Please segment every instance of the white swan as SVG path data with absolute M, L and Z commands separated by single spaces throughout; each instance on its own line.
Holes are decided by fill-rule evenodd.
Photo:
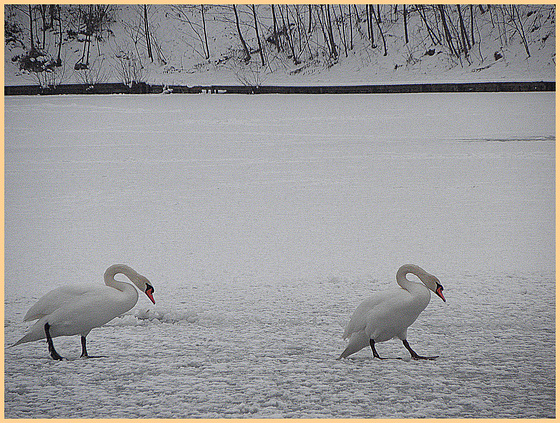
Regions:
M 339 359 L 344 358 L 370 345 L 374 357 L 381 359 L 375 348 L 375 343 L 389 340 L 396 337 L 400 338 L 413 359 L 434 359 L 438 357 L 423 357 L 414 352 L 407 341 L 407 329 L 427 306 L 430 300 L 430 290 L 434 292 L 445 302 L 445 298 L 442 293 L 443 287 L 437 278 L 416 265 L 408 264 L 400 267 L 396 275 L 397 283 L 402 289 L 395 291 L 380 292 L 362 302 L 355 311 L 343 334 L 343 339 L 350 338 L 347 348 L 342 352 Z M 411 281 L 405 276 L 410 273 L 416 275 L 423 283 Z
M 115 275 L 121 273 L 128 277 L 155 304 L 153 296 L 154 289 L 148 279 L 125 265 L 117 264 L 109 267 L 104 274 L 104 279 L 106 286 L 66 286 L 54 289 L 43 296 L 28 311 L 24 317 L 24 321 L 38 320 L 21 339 L 12 346 L 47 338 L 48 347 L 51 357 L 56 360 L 64 359 L 56 352 L 52 341 L 53 337 L 64 336 L 81 335 L 82 351 L 81 357 L 88 357 L 86 346 L 86 337 L 93 328 L 101 326 L 131 309 L 138 301 L 138 291 L 128 283 L 115 280 Z

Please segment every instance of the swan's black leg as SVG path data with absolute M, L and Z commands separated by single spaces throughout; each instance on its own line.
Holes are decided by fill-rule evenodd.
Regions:
M 86 345 L 86 338 L 85 336 L 81 336 L 82 353 L 81 356 L 83 358 L 87 358 L 89 357 L 87 352 Z
M 48 345 L 48 349 L 52 358 L 55 360 L 63 360 L 63 357 L 59 355 L 56 351 L 49 331 L 50 327 L 49 323 L 45 323 L 45 324 L 44 328 Z
M 375 341 L 372 339 L 370 339 L 370 346 L 372 350 L 374 359 L 375 358 L 377 358 L 382 360 L 383 358 L 380 357 L 375 348 Z
M 440 356 L 436 356 L 426 357 L 418 355 L 410 346 L 407 340 L 406 339 L 402 341 L 404 346 L 408 350 L 411 355 L 412 359 L 417 360 L 423 359 L 426 360 L 435 360 L 435 359 Z

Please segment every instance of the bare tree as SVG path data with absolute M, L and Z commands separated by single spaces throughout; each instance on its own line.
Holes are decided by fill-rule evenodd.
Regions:
M 461 41 L 463 46 L 463 50 L 465 54 L 465 57 L 468 57 L 468 51 L 469 51 L 471 47 L 470 43 L 464 22 L 462 14 L 461 7 L 458 3 L 457 8 L 459 20 L 460 27 Z
M 333 12 L 335 15 L 335 21 L 336 21 L 340 39 L 341 39 L 344 49 L 346 58 L 347 56 L 348 58 L 348 48 L 346 36 L 344 17 L 344 13 L 342 9 L 342 5 L 339 5 L 340 15 L 340 19 L 336 19 L 336 12 L 333 5 Z
M 445 38 L 452 53 L 458 58 L 459 58 L 459 54 L 455 48 L 453 43 L 452 38 L 446 19 L 444 5 L 438 5 L 439 10 L 441 15 L 442 23 L 444 30 Z
M 40 48 L 45 49 L 46 45 L 46 34 L 48 29 L 50 29 L 48 24 L 47 21 L 47 7 L 49 7 L 45 4 L 42 4 L 37 6 L 42 22 L 41 28 L 42 36 L 42 40 Z
M 296 52 L 293 40 L 291 28 L 292 26 L 289 19 L 289 6 L 285 4 L 285 9 L 280 6 L 280 10 L 283 26 L 283 32 L 285 33 L 287 42 L 291 52 L 291 57 L 295 65 L 297 65 L 300 63 L 299 56 Z
M 59 31 L 59 37 L 58 44 L 57 57 L 56 64 L 58 67 L 62 66 L 61 53 L 63 41 L 62 21 L 61 12 L 61 6 L 59 5 L 55 5 L 56 9 L 58 13 Z
M 351 6 L 349 3 L 348 7 L 348 11 L 349 25 L 348 24 L 349 32 L 349 46 L 350 50 L 353 50 L 354 46 L 353 34 L 352 21 L 352 15 Z
M 30 30 L 30 47 L 32 51 L 35 50 L 34 38 L 33 25 L 33 8 L 30 4 L 28 7 L 29 12 Z
M 237 30 L 240 41 L 242 45 L 245 57 L 244 56 L 244 61 L 248 63 L 251 59 L 251 55 L 242 34 L 240 26 L 239 17 L 236 6 L 234 3 L 232 6 L 234 12 L 236 25 Z
M 375 45 L 374 38 L 373 25 L 372 18 L 373 6 L 371 5 L 366 5 L 366 17 L 368 33 L 368 36 L 371 42 L 371 47 L 373 48 L 377 47 Z
M 381 27 L 381 20 L 379 17 L 375 17 L 375 11 L 372 10 L 373 14 L 374 12 L 375 21 L 377 25 L 380 35 L 382 39 L 384 50 L 383 56 L 387 56 L 387 46 L 385 38 L 385 36 Z M 378 14 L 380 14 L 380 10 L 378 8 Z
M 271 37 L 269 37 L 269 41 L 273 43 L 276 47 L 279 53 L 282 49 L 279 36 L 279 31 L 277 19 L 275 11 L 275 5 L 271 3 L 271 7 L 273 22 L 273 33 Z
M 326 5 L 327 15 L 327 30 L 328 32 L 331 49 L 331 56 L 336 59 L 338 56 L 337 45 L 336 45 L 333 33 L 332 22 L 330 10 L 330 5 L 328 4 Z
M 260 37 L 258 29 L 258 22 L 256 8 L 254 4 L 251 5 L 254 20 L 254 24 L 255 32 L 259 48 L 259 50 L 261 61 L 262 66 L 264 67 L 266 63 L 265 62 L 263 48 Z
M 473 5 L 469 5 L 470 15 L 470 23 L 471 35 L 471 39 L 473 46 L 475 45 L 474 26 L 474 9 Z
M 149 26 L 148 15 L 148 7 L 145 3 L 143 6 L 143 12 L 144 30 L 148 57 L 152 62 L 154 61 L 152 51 L 151 42 L 151 38 Z
M 327 46 L 329 53 L 329 57 L 335 59 L 337 56 L 336 45 L 334 41 L 334 37 L 332 33 L 332 24 L 330 16 L 329 5 L 320 5 L 317 13 L 320 25 L 323 33 L 323 37 Z M 327 12 L 325 15 L 325 6 L 327 8 Z
M 408 30 L 407 19 L 407 13 L 406 4 L 403 4 L 403 16 L 404 30 L 405 40 L 405 44 L 408 44 L 409 42 Z
M 197 39 L 202 47 L 202 51 L 197 47 L 194 46 L 187 42 L 188 46 L 192 48 L 194 52 L 198 54 L 206 60 L 209 60 L 210 54 L 206 26 L 206 17 L 205 10 L 207 6 L 203 5 L 198 6 L 192 5 L 175 5 L 170 7 L 177 13 L 172 15 L 182 23 L 186 23 L 192 32 L 185 32 L 186 37 Z M 196 18 L 198 7 L 200 7 L 200 11 L 201 25 L 197 22 Z
M 110 19 L 110 14 L 113 9 L 112 5 L 88 5 L 86 9 L 84 9 L 79 5 L 77 10 L 78 22 L 79 22 L 78 33 L 85 36 L 83 49 L 81 57 L 74 67 L 77 70 L 87 69 L 89 65 L 91 43 L 94 38 L 97 42 L 101 41 L 103 32 Z
M 520 36 L 526 52 L 527 57 L 531 57 L 527 40 L 524 29 L 522 20 L 517 7 L 514 3 L 513 5 L 505 6 L 509 12 L 511 21 L 515 29 Z
M 204 40 L 203 44 L 205 53 L 205 59 L 209 59 L 210 55 L 208 43 L 208 40 L 206 26 L 205 9 L 205 5 L 201 3 L 200 7 L 201 11 L 201 15 L 203 34 Z
M 423 5 L 418 5 L 417 7 L 418 13 L 427 29 L 428 33 L 433 44 L 441 44 L 441 42 L 438 36 L 434 31 L 428 21 L 427 16 L 426 18 L 427 13 L 425 10 Z M 436 21 L 436 25 L 437 27 L 437 23 Z

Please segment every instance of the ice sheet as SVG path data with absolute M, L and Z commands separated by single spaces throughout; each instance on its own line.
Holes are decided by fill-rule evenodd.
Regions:
M 5 332 L 7 346 L 19 338 L 26 326 L 20 322 L 28 307 L 45 292 L 61 284 L 77 282 L 101 283 L 104 269 L 115 262 L 125 262 L 151 280 L 156 289 L 156 309 L 143 298 L 132 312 L 89 334 L 90 352 L 108 357 L 86 361 L 51 362 L 42 341 L 6 350 L 6 417 L 551 417 L 555 415 L 554 370 L 555 261 L 554 242 L 555 97 L 553 93 L 487 93 L 483 94 L 308 96 L 241 96 L 227 95 L 7 97 L 5 150 L 6 210 Z M 343 348 L 342 329 L 356 305 L 373 291 L 393 287 L 395 270 L 405 262 L 415 263 L 441 278 L 448 304 L 435 298 L 409 331 L 410 344 L 420 353 L 441 355 L 437 362 L 374 361 L 366 349 L 344 362 L 334 360 Z M 80 355 L 78 338 L 56 338 L 58 351 L 72 358 Z M 379 347 L 380 354 L 398 357 L 405 353 L 399 341 L 391 341 Z M 37 406 L 47 397 L 49 406 Z

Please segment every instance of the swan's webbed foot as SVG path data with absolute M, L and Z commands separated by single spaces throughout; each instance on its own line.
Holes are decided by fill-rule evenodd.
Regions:
M 45 331 L 48 347 L 49 352 L 53 360 L 63 360 L 64 358 L 58 354 L 54 347 L 54 346 L 51 335 L 50 334 L 50 327 L 49 323 L 45 323 L 44 329 Z
M 410 356 L 415 360 L 434 360 L 440 356 L 432 356 L 428 357 L 416 355 L 417 356 Z
M 410 346 L 407 340 L 406 339 L 402 341 L 404 346 L 408 350 L 411 355 L 411 358 L 415 360 L 434 360 L 440 356 L 429 356 L 431 357 L 422 356 L 418 355 Z

